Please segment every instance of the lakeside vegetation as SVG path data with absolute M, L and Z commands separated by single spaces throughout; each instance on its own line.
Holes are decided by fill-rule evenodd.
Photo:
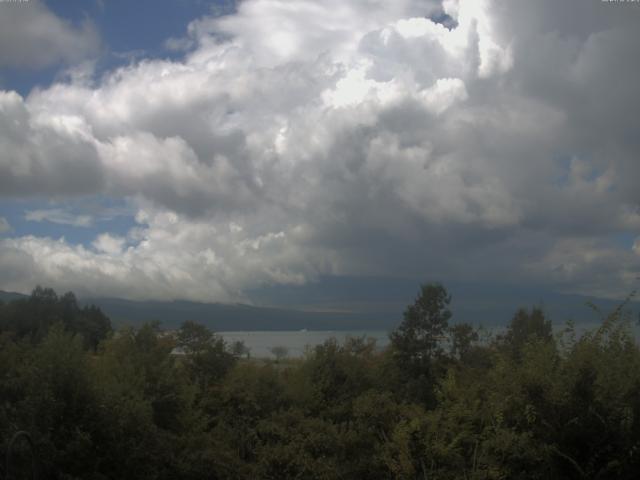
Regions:
M 578 336 L 570 323 L 561 335 L 553 335 L 550 322 L 539 308 L 516 311 L 504 334 L 482 343 L 472 325 L 451 323 L 450 297 L 441 285 L 423 285 L 415 302 L 407 307 L 402 323 L 391 335 L 391 344 L 381 351 L 367 338 L 351 338 L 341 344 L 332 339 L 312 349 L 304 358 L 257 362 L 247 359 L 241 344 L 230 345 L 202 325 L 186 321 L 175 336 L 166 335 L 156 323 L 113 331 L 109 320 L 97 307 L 79 307 L 73 294 L 57 295 L 52 290 L 37 288 L 29 298 L 0 304 L 0 446 L 4 452 L 16 431 L 26 430 L 33 440 L 42 478 L 85 479 L 526 479 L 636 478 L 640 467 L 640 353 L 623 306 L 603 317 L 600 327 Z M 25 452 L 16 445 L 16 464 Z

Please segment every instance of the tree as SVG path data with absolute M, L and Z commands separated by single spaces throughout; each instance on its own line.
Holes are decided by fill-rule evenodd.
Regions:
M 40 342 L 54 325 L 61 324 L 65 330 L 82 336 L 84 347 L 95 350 L 100 342 L 108 337 L 112 330 L 110 320 L 99 308 L 92 305 L 80 308 L 73 292 L 68 292 L 61 296 L 57 295 L 54 290 L 37 286 L 29 298 L 14 300 L 4 307 L 0 319 L 0 331 L 11 331 L 17 338 L 27 338 L 36 343 Z
M 235 340 L 237 341 L 232 342 L 230 346 L 230 351 L 235 358 L 240 358 L 245 357 L 249 360 L 251 351 L 250 347 L 247 347 L 244 342 L 240 340 Z
M 211 344 L 214 337 L 213 333 L 205 326 L 196 322 L 190 321 L 185 321 L 178 331 L 177 338 L 177 345 L 183 349 L 185 354 L 195 354 L 206 350 Z
M 391 334 L 390 338 L 393 346 L 399 355 L 406 361 L 410 363 L 423 363 L 431 360 L 442 353 L 441 340 L 443 340 L 448 327 L 448 322 L 452 315 L 449 309 L 451 297 L 443 286 L 439 284 L 426 284 L 421 287 L 420 292 L 414 303 L 406 308 L 404 315 L 404 319 L 400 326 Z
M 227 351 L 226 345 L 222 337 L 216 335 L 205 326 L 192 321 L 185 321 L 177 333 L 177 346 L 181 348 L 185 355 L 185 362 L 196 383 L 205 390 L 210 383 L 221 379 L 236 363 L 237 357 Z
M 478 332 L 473 327 L 473 326 L 467 323 L 461 323 L 451 327 L 449 331 L 451 339 L 450 350 L 452 356 L 457 358 L 463 362 L 471 350 L 474 343 L 478 341 L 479 337 Z
M 278 363 L 282 360 L 286 358 L 288 356 L 289 352 L 288 348 L 284 346 L 275 346 L 270 349 L 270 352 L 274 355 L 276 359 L 276 363 Z
M 499 340 L 514 358 L 519 358 L 522 350 L 525 344 L 534 339 L 549 343 L 553 339 L 551 321 L 546 319 L 545 315 L 542 309 L 538 307 L 534 307 L 530 312 L 522 308 L 517 311 L 510 323 L 505 334 L 499 338 Z
M 408 306 L 404 313 L 404 319 L 401 324 L 390 336 L 392 350 L 390 378 L 395 385 L 392 388 L 405 397 L 429 405 L 435 405 L 435 386 L 438 374 L 442 366 L 442 362 L 438 362 L 443 353 L 442 345 L 451 315 L 449 308 L 451 297 L 443 286 L 439 284 L 426 284 L 421 286 L 420 292 L 414 303 Z

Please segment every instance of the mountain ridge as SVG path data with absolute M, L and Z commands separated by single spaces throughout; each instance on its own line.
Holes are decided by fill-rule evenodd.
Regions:
M 201 323 L 216 331 L 333 330 L 339 331 L 352 330 L 392 330 L 400 323 L 404 309 L 412 300 L 408 294 L 405 298 L 397 298 L 377 304 L 357 304 L 320 302 L 308 305 L 267 306 L 238 303 L 233 304 L 198 302 L 186 300 L 134 300 L 106 297 L 85 297 L 78 300 L 81 305 L 97 305 L 110 318 L 115 326 L 138 325 L 150 321 L 159 321 L 164 328 L 177 328 L 185 321 L 189 320 Z M 483 288 L 455 287 L 451 289 L 453 296 L 451 308 L 453 314 L 452 323 L 464 322 L 491 327 L 506 325 L 518 308 L 528 308 L 534 305 L 542 306 L 554 324 L 561 324 L 570 318 L 579 323 L 594 323 L 600 319 L 585 305 L 589 302 L 597 304 L 605 314 L 614 309 L 621 301 L 571 294 L 561 294 L 549 292 L 530 292 L 522 290 L 487 292 Z M 0 300 L 6 302 L 29 296 L 21 293 L 0 291 Z M 640 304 L 633 302 L 629 306 L 635 316 L 640 309 Z

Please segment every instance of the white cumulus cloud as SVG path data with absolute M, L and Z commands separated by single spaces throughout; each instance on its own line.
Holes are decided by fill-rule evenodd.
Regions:
M 39 68 L 45 67 L 58 62 L 75 63 L 96 53 L 100 45 L 100 38 L 93 24 L 86 19 L 81 25 L 74 25 L 52 13 L 41 0 L 30 0 L 26 2 L 3 2 L 0 6 L 0 67 Z

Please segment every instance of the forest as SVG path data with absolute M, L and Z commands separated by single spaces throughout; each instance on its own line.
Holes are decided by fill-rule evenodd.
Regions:
M 579 335 L 571 322 L 559 333 L 540 307 L 518 310 L 502 334 L 484 335 L 472 325 L 455 323 L 447 291 L 441 284 L 424 284 L 390 337 L 390 345 L 383 349 L 367 338 L 352 338 L 340 344 L 333 339 L 311 349 L 302 359 L 250 359 L 240 344 L 228 345 L 219 335 L 187 319 L 175 333 L 164 331 L 157 322 L 113 331 L 110 320 L 97 307 L 80 307 L 72 292 L 59 296 L 53 290 L 37 287 L 29 297 L 0 304 L 0 459 L 0 478 L 93 479 L 614 479 L 638 478 L 640 470 L 640 352 L 624 302 L 612 312 L 597 312 L 602 320 L 597 328 Z

